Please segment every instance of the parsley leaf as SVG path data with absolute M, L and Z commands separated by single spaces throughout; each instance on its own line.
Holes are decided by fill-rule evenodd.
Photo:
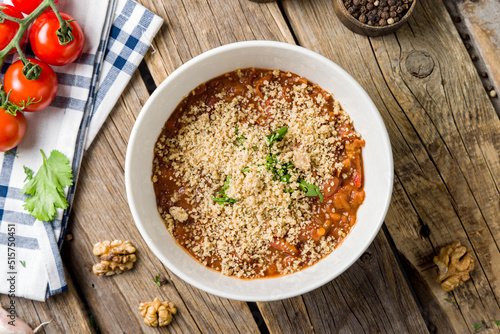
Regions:
M 321 191 L 317 185 L 307 183 L 304 179 L 299 181 L 299 189 L 306 193 L 305 195 L 309 197 L 312 197 L 319 196 L 320 198 L 321 203 L 323 203 L 323 195 Z
M 449 303 L 454 304 L 456 304 L 456 302 L 448 298 L 445 298 L 444 300 Z
M 160 279 L 160 274 L 157 275 L 152 279 L 154 283 L 155 282 L 158 286 L 161 286 Z
M 285 183 L 289 183 L 291 176 L 290 171 L 297 172 L 293 170 L 294 166 L 292 162 L 286 163 L 282 163 L 277 159 L 277 155 L 269 154 L 266 158 L 266 162 L 265 166 L 267 170 L 271 170 L 274 175 L 273 180 L 275 181 L 279 180 Z
M 219 192 L 218 193 L 217 197 L 212 197 L 212 200 L 222 205 L 231 204 L 232 204 L 236 203 L 236 199 L 228 197 L 225 193 L 225 191 L 229 188 L 230 184 L 231 177 L 227 176 L 226 180 L 223 186 Z
M 499 328 L 500 326 L 500 320 L 496 320 L 492 319 L 490 320 L 495 323 Z
M 273 131 L 271 135 L 267 136 L 267 140 L 270 148 L 272 147 L 275 141 L 281 141 L 288 131 L 288 127 L 281 127 L 280 129 Z
M 26 174 L 26 177 L 24 181 L 22 182 L 26 182 L 26 180 L 32 180 L 33 178 L 33 174 L 34 174 L 33 170 L 32 170 L 29 168 L 25 166 L 23 166 L 25 174 Z
M 48 160 L 42 150 L 41 151 L 43 158 L 43 163 L 36 175 L 23 187 L 21 193 L 32 196 L 25 199 L 24 208 L 35 218 L 42 221 L 52 221 L 56 215 L 56 208 L 66 209 L 69 206 L 64 193 L 64 187 L 73 185 L 73 176 L 69 161 L 66 156 L 58 151 L 52 151 Z
M 236 138 L 236 142 L 235 145 L 238 146 L 243 146 L 243 141 L 247 139 L 244 135 L 238 136 L 239 134 L 239 129 L 237 125 L 236 127 L 236 135 L 239 137 Z

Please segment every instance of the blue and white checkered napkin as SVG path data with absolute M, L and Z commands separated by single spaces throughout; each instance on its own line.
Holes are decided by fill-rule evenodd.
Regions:
M 0 293 L 41 301 L 67 289 L 59 248 L 64 237 L 70 210 L 59 210 L 56 219 L 50 223 L 37 221 L 22 208 L 25 196 L 20 194 L 25 178 L 23 165 L 37 171 L 42 162 L 41 149 L 48 155 L 56 149 L 66 155 L 72 162 L 75 178 L 79 169 L 83 153 L 94 138 L 129 81 L 132 75 L 148 50 L 152 40 L 163 23 L 162 19 L 132 0 L 97 0 L 75 1 L 61 1 L 58 7 L 73 16 L 80 24 L 85 34 L 86 42 L 82 56 L 74 63 L 63 67 L 54 67 L 59 81 L 58 95 L 48 109 L 35 113 L 26 113 L 28 128 L 26 135 L 21 144 L 8 155 L 0 154 Z M 68 199 L 71 205 L 75 187 L 68 190 Z M 10 56 L 2 70 L 2 74 L 13 60 L 15 56 Z

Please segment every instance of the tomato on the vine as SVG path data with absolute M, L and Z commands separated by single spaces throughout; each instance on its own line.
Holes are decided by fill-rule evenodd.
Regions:
M 19 111 L 15 112 L 15 116 L 9 113 L 2 108 L 0 108 L 0 152 L 5 152 L 17 146 L 21 142 L 25 135 L 26 131 L 26 121 L 25 117 L 22 112 Z
M 16 34 L 19 28 L 19 24 L 15 22 L 7 20 L 4 20 L 4 22 L 0 24 L 0 51 L 4 49 L 10 42 Z M 23 17 L 22 13 L 16 8 L 10 5 L 0 4 L 0 11 L 4 12 L 5 14 L 15 18 L 22 19 Z M 22 40 L 20 44 L 22 45 L 26 38 L 26 34 L 24 34 Z
M 7 70 L 4 77 L 4 88 L 5 92 L 10 93 L 9 101 L 18 105 L 26 105 L 29 101 L 34 103 L 27 105 L 24 111 L 38 111 L 43 109 L 50 105 L 56 95 L 58 87 L 58 82 L 57 77 L 53 69 L 43 62 L 35 59 L 27 59 L 31 62 L 40 66 L 42 70 L 40 77 L 36 80 L 29 80 L 24 76 L 23 71 L 24 63 L 20 60 L 14 62 Z
M 43 1 L 44 0 L 12 0 L 13 5 L 22 12 L 26 14 L 29 14 L 35 10 Z M 57 4 L 59 0 L 54 0 L 55 4 Z
M 74 39 L 66 45 L 61 45 L 56 33 L 60 27 L 59 20 L 54 12 L 48 12 L 43 14 L 35 20 L 31 28 L 30 35 L 30 43 L 33 51 L 38 58 L 50 65 L 61 66 L 69 64 L 73 62 L 79 57 L 82 52 L 84 44 L 84 35 L 82 29 L 76 21 L 69 22 L 69 25 L 73 28 L 72 33 Z M 71 16 L 63 12 L 59 12 L 65 21 L 75 20 Z

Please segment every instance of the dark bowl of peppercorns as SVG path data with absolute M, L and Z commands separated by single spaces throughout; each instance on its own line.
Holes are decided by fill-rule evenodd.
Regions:
M 341 22 L 352 31 L 359 34 L 372 37 L 384 35 L 394 32 L 406 22 L 413 12 L 416 6 L 417 0 L 334 0 L 334 10 Z

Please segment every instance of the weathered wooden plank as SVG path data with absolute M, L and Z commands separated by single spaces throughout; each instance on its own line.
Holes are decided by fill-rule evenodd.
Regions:
M 490 100 L 496 108 L 498 114 L 500 115 L 500 99 L 498 98 L 500 90 L 500 3 L 496 0 L 468 1 L 445 0 L 444 3 L 447 9 L 453 17 L 455 25 L 460 31 L 465 44 L 466 44 L 472 57 L 477 57 L 475 65 L 481 75 L 483 84 L 489 91 L 496 88 L 497 97 Z
M 467 332 L 482 320 L 500 319 L 498 300 L 499 257 L 498 240 L 499 192 L 500 162 L 499 121 L 482 87 L 477 74 L 441 1 L 421 1 L 409 23 L 395 34 L 379 38 L 368 38 L 352 34 L 334 17 L 331 3 L 317 0 L 308 2 L 284 1 L 284 8 L 300 43 L 325 55 L 339 64 L 354 76 L 368 92 L 381 112 L 389 132 L 395 157 L 396 185 L 393 199 L 386 222 L 407 267 L 418 275 L 412 277 L 415 288 L 432 324 L 441 332 Z M 432 260 L 436 249 L 458 239 L 475 253 L 477 266 L 471 280 L 452 294 L 445 294 L 434 281 L 436 275 Z M 420 80 L 409 73 L 406 62 L 408 55 L 416 51 L 426 52 L 434 63 L 434 71 L 428 76 Z M 424 224 L 430 231 L 430 238 L 422 238 L 419 233 Z M 445 298 L 456 298 L 456 304 L 448 303 Z
M 310 333 L 315 331 L 309 318 L 308 311 L 302 296 L 301 296 L 273 302 L 262 302 L 257 304 L 266 323 L 268 328 L 271 333 Z
M 31 328 L 35 328 L 42 323 L 52 321 L 37 333 L 45 333 L 64 334 L 68 333 L 81 334 L 94 333 L 90 322 L 90 318 L 84 304 L 78 295 L 76 288 L 70 276 L 66 271 L 67 277 L 68 291 L 62 293 L 50 298 L 45 302 L 36 302 L 22 298 L 15 298 L 15 304 L 17 316 L 28 324 Z M 9 298 L 5 295 L 0 295 L 0 305 L 9 305 Z
M 359 260 L 343 274 L 322 289 L 318 289 L 304 296 L 308 309 L 318 308 L 317 312 L 310 312 L 315 328 L 323 328 L 322 332 L 363 333 L 426 333 L 427 329 L 404 278 L 389 246 L 383 230 Z
M 276 3 L 259 4 L 244 0 L 229 1 L 211 0 L 192 1 L 186 0 L 163 1 L 141 0 L 141 3 L 155 12 L 165 20 L 164 25 L 155 39 L 153 45 L 157 52 L 146 56 L 146 61 L 154 79 L 157 84 L 161 83 L 173 70 L 192 58 L 212 48 L 234 42 L 259 39 L 274 40 L 293 43 L 293 38 Z

